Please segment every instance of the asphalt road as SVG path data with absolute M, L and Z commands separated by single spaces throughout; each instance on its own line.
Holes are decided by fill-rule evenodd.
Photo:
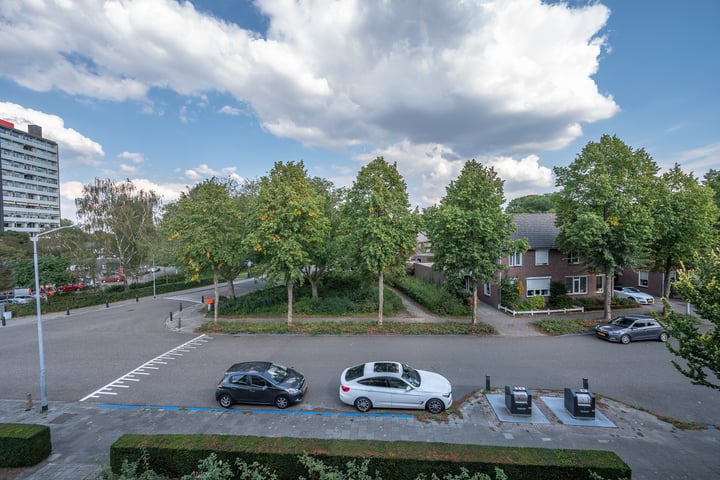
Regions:
M 638 342 L 627 346 L 607 343 L 590 336 L 542 337 L 390 336 L 205 336 L 171 331 L 164 324 L 172 311 L 178 317 L 180 304 L 184 303 L 184 311 L 197 310 L 201 297 L 211 294 L 211 286 L 193 291 L 123 302 L 63 313 L 43 316 L 47 393 L 50 401 L 111 403 L 129 405 L 155 405 L 193 407 L 215 407 L 214 389 L 223 372 L 230 364 L 244 360 L 269 359 L 297 368 L 306 375 L 310 390 L 304 402 L 292 408 L 352 411 L 352 407 L 341 404 L 337 398 L 338 374 L 347 366 L 370 360 L 399 360 L 419 368 L 439 372 L 451 380 L 456 400 L 483 387 L 488 375 L 493 386 L 522 385 L 534 390 L 561 390 L 565 387 L 580 388 L 585 377 L 595 393 L 678 420 L 719 425 L 720 419 L 716 410 L 717 394 L 710 389 L 693 386 L 671 366 L 668 351 L 659 342 Z M 34 318 L 14 319 L 0 329 L 0 399 L 23 400 L 29 392 L 36 401 L 40 399 L 37 327 Z M 249 280 L 238 284 L 239 293 L 258 287 Z

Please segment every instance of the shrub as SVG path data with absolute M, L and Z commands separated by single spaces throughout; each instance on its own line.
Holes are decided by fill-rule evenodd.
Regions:
M 0 424 L 0 467 L 22 467 L 34 465 L 44 460 L 51 453 L 51 435 L 50 428 L 44 425 L 7 423 L 9 424 Z
M 445 316 L 470 316 L 471 310 L 469 306 L 463 303 L 463 299 L 455 295 L 445 288 L 412 276 L 404 275 L 396 275 L 391 278 L 390 282 L 409 297 L 435 314 Z
M 562 282 L 556 281 L 552 281 L 550 285 L 550 294 L 548 302 L 549 307 L 555 309 L 569 308 L 573 306 L 573 301 L 567 294 L 566 285 Z
M 517 311 L 526 311 L 541 310 L 545 309 L 545 302 L 544 297 L 540 296 L 533 296 L 517 304 Z

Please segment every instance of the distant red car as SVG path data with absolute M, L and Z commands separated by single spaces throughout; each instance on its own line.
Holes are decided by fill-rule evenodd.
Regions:
M 105 277 L 101 280 L 103 284 L 104 283 L 110 283 L 123 282 L 125 278 L 123 275 L 116 272 L 114 272 L 109 275 Z
M 59 290 L 63 292 L 72 292 L 81 291 L 84 287 L 82 283 L 78 282 L 74 284 L 71 284 L 59 287 Z

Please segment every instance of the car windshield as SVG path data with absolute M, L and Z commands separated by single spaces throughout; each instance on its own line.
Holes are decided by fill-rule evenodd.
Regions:
M 616 317 L 611 323 L 614 325 L 622 327 L 628 327 L 632 324 L 634 320 L 628 318 L 622 317 Z
M 288 375 L 288 371 L 287 368 L 281 365 L 272 363 L 266 373 L 271 379 L 277 383 L 282 383 Z
M 634 293 L 638 293 L 640 292 L 637 288 L 631 287 L 626 287 L 625 290 L 626 291 Z
M 418 371 L 407 365 L 403 364 L 402 367 L 403 371 L 402 374 L 402 378 L 404 379 L 414 387 L 419 387 L 421 383 L 420 375 Z

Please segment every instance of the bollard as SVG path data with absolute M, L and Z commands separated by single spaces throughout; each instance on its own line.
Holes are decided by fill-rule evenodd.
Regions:
M 485 388 L 488 392 L 491 389 L 490 376 L 488 375 L 486 375 L 486 383 Z
M 3 327 L 6 326 L 6 321 L 5 317 L 4 312 L 0 312 L 0 316 L 2 325 Z
M 136 296 L 136 303 L 139 302 L 139 298 L 140 297 Z
M 26 400 L 25 411 L 29 411 L 32 410 L 32 398 L 30 393 L 28 393 L 27 396 Z
M 66 315 L 69 316 L 70 314 L 70 307 L 67 307 L 66 310 Z
M 109 301 L 106 301 L 106 308 L 109 308 Z
M 171 310 L 170 315 L 170 322 L 174 321 L 173 320 L 173 313 Z
M 205 303 L 205 299 L 204 295 L 202 296 L 201 297 L 201 303 Z
M 584 378 L 582 379 L 583 389 L 587 390 L 589 389 L 588 384 L 588 379 L 586 378 Z
M 182 312 L 182 307 L 183 309 L 182 302 L 180 302 L 179 309 L 180 312 Z

